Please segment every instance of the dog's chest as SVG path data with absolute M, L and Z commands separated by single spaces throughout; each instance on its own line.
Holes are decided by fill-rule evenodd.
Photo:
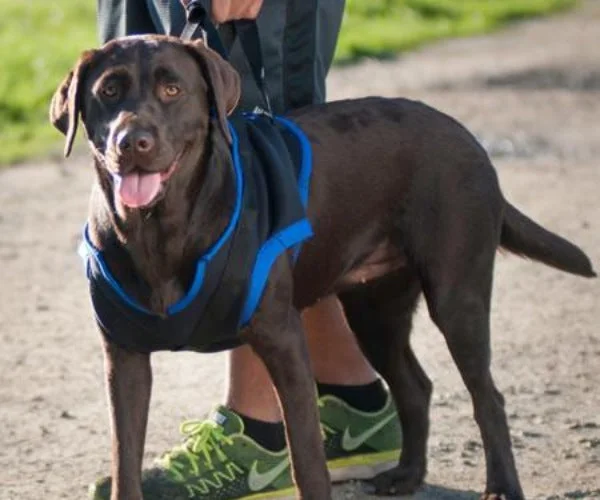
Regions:
M 236 204 L 229 226 L 208 251 L 198 259 L 191 287 L 181 300 L 169 307 L 167 317 L 155 315 L 136 302 L 115 280 L 100 252 L 92 246 L 86 232 L 84 240 L 85 256 L 92 300 L 97 321 L 108 339 L 123 347 L 142 352 L 165 350 L 193 350 L 207 352 L 230 348 L 239 344 L 238 332 L 249 320 L 259 303 L 272 265 L 280 254 L 294 249 L 313 234 L 305 214 L 311 170 L 311 153 L 308 141 L 296 125 L 282 118 L 271 119 L 258 115 L 240 115 L 231 119 L 230 125 L 234 141 L 232 148 L 233 165 L 237 186 Z

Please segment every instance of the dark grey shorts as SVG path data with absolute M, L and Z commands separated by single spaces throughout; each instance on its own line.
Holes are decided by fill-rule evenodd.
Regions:
M 274 111 L 280 113 L 309 104 L 319 103 L 325 101 L 325 78 L 331 64 L 341 23 L 345 0 L 265 0 L 257 21 L 261 40 L 268 89 Z M 101 43 L 124 35 L 151 33 L 179 35 L 185 22 L 185 14 L 179 0 L 98 0 L 98 26 Z M 251 110 L 257 105 L 262 105 L 261 98 L 238 40 L 232 38 L 230 27 L 226 24 L 220 27 L 225 44 L 229 46 L 230 61 L 242 76 L 242 94 L 241 109 Z

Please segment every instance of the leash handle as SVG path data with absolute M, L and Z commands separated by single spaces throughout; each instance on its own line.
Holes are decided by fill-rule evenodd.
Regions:
M 241 44 L 252 73 L 255 82 L 265 105 L 264 111 L 269 117 L 273 115 L 267 86 L 259 32 L 256 20 L 235 20 L 232 24 Z M 192 40 L 199 28 L 200 28 L 205 44 L 217 52 L 226 60 L 230 59 L 229 55 L 223 44 L 217 29 L 210 18 L 211 0 L 192 0 L 186 5 L 187 15 L 187 20 L 180 37 L 185 40 Z

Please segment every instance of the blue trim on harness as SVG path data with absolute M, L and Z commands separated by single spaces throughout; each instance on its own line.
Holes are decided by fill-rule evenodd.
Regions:
M 246 298 L 242 311 L 240 321 L 240 326 L 244 326 L 250 319 L 256 309 L 264 291 L 270 270 L 278 256 L 292 247 L 296 246 L 293 251 L 293 258 L 295 262 L 301 247 L 300 243 L 313 235 L 312 228 L 308 219 L 303 218 L 270 237 L 260 248 L 254 265 Z M 290 130 L 298 139 L 301 149 L 301 164 L 297 180 L 300 199 L 304 208 L 307 208 L 312 168 L 312 149 L 309 141 L 302 129 L 293 122 L 283 117 L 275 116 L 275 120 Z M 248 113 L 244 115 L 250 119 L 255 119 L 258 115 L 254 113 Z
M 312 228 L 308 220 L 303 218 L 274 235 L 265 242 L 259 250 L 250 280 L 250 284 L 245 303 L 241 313 L 240 326 L 244 326 L 250 319 L 256 309 L 261 298 L 266 285 L 270 270 L 278 256 L 292 247 L 313 235 Z
M 296 135 L 300 143 L 302 154 L 302 159 L 298 177 L 298 185 L 302 204 L 306 210 L 307 208 L 313 160 L 312 155 L 312 149 L 309 141 L 306 135 L 298 125 L 291 121 L 285 118 L 276 116 L 275 120 L 285 126 Z
M 305 210 L 307 209 L 313 161 L 311 145 L 304 131 L 293 122 L 283 117 L 275 117 L 275 120 L 287 127 L 297 138 L 300 144 L 302 153 L 301 154 L 302 159 L 297 181 L 298 185 L 300 200 Z M 297 260 L 302 246 L 301 241 L 296 243 L 293 252 L 293 262 Z M 312 232 L 305 237 L 312 237 Z
M 88 226 L 86 223 L 83 232 L 83 241 L 79 251 L 81 256 L 87 258 L 86 268 L 89 279 L 90 275 L 89 258 L 93 257 L 98 265 L 101 273 L 104 278 L 122 300 L 135 310 L 147 314 L 152 314 L 130 297 L 114 278 L 108 268 L 100 250 L 93 246 L 89 237 Z
M 307 208 L 313 159 L 312 154 L 312 149 L 309 140 L 304 132 L 297 124 L 290 120 L 280 116 L 274 116 L 273 119 L 287 128 L 295 135 L 299 142 L 301 149 L 301 163 L 297 180 L 301 203 L 305 209 Z M 253 120 L 259 118 L 262 114 L 248 112 L 243 115 L 249 119 Z
M 239 142 L 237 133 L 232 125 L 228 121 L 228 125 L 232 138 L 232 153 L 236 182 L 236 203 L 233 215 L 227 227 L 219 239 L 198 262 L 196 275 L 190 289 L 186 295 L 176 303 L 167 308 L 167 314 L 174 314 L 181 311 L 187 307 L 200 292 L 202 285 L 206 266 L 223 245 L 229 239 L 237 224 L 240 216 L 242 205 L 243 189 L 244 179 L 240 163 L 239 148 Z
M 167 315 L 172 315 L 182 311 L 191 303 L 201 290 L 204 278 L 206 266 L 231 235 L 237 225 L 241 213 L 243 189 L 243 176 L 240 163 L 238 136 L 233 126 L 228 123 L 232 138 L 232 151 L 233 163 L 236 180 L 236 202 L 233 214 L 226 228 L 212 247 L 198 260 L 192 285 L 184 297 L 167 308 Z M 104 278 L 122 300 L 135 310 L 150 315 L 157 315 L 142 306 L 130 296 L 125 291 L 113 277 L 100 251 L 94 247 L 89 237 L 87 223 L 83 235 L 83 242 L 88 252 L 87 256 L 92 256 L 96 261 Z
M 304 217 L 270 237 L 259 249 L 249 282 L 249 287 L 241 313 L 240 327 L 247 323 L 258 306 L 268 279 L 269 273 L 277 257 L 294 246 L 294 261 L 299 251 L 301 242 L 314 235 L 309 220 Z M 207 265 L 214 256 L 230 237 L 238 223 L 242 208 L 244 181 L 239 152 L 239 139 L 233 126 L 228 123 L 232 138 L 232 154 L 236 183 L 236 202 L 233 215 L 228 225 L 215 244 L 198 260 L 193 282 L 185 296 L 167 309 L 167 315 L 173 315 L 182 311 L 190 305 L 201 290 Z M 87 223 L 83 232 L 83 241 L 79 252 L 82 258 L 87 258 L 87 268 L 89 277 L 89 256 L 94 258 L 103 277 L 120 298 L 130 307 L 146 315 L 156 315 L 142 306 L 123 289 L 111 274 L 100 250 L 94 247 L 89 237 Z M 305 210 L 307 206 L 312 168 L 312 150 L 308 139 L 302 130 L 293 122 L 281 117 L 275 117 L 275 120 L 290 130 L 298 139 L 301 149 L 302 158 L 297 180 L 300 199 Z M 252 119 L 253 115 L 249 113 L 248 118 Z

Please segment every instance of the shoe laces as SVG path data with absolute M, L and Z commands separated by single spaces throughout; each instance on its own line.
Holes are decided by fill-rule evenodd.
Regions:
M 223 462 L 229 459 L 222 448 L 224 444 L 229 445 L 233 445 L 233 439 L 225 434 L 223 427 L 215 422 L 208 420 L 186 420 L 180 426 L 180 433 L 184 435 L 183 444 L 168 452 L 165 456 L 167 468 L 175 472 L 179 477 L 179 467 L 180 463 L 179 458 L 185 458 L 194 471 L 194 474 L 199 475 L 200 471 L 199 462 L 202 457 L 205 466 L 209 469 L 214 469 L 214 457 Z

